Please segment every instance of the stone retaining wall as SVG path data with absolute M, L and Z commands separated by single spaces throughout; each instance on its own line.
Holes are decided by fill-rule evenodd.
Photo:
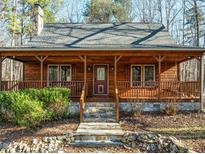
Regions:
M 64 148 L 67 146 L 70 146 L 70 143 L 74 141 L 74 137 L 72 132 L 65 132 L 64 135 L 48 137 L 46 136 L 42 138 L 33 138 L 32 141 L 22 141 L 16 142 L 18 141 L 8 142 L 1 142 L 0 140 L 0 153 L 60 153 L 64 152 Z
M 160 111 L 164 109 L 168 103 L 164 102 L 159 103 L 157 102 L 155 103 L 151 102 L 137 103 L 121 102 L 120 105 L 120 111 L 128 112 L 132 112 L 133 109 L 142 110 L 140 111 L 149 112 L 156 112 Z M 200 103 L 198 102 L 182 102 L 178 103 L 173 103 L 174 107 L 175 105 L 177 109 L 179 111 L 195 111 L 200 109 Z M 79 102 L 74 102 L 70 103 L 68 111 L 71 115 L 79 115 Z
M 194 152 L 187 147 L 174 137 L 168 137 L 159 135 L 161 134 L 146 133 L 128 132 L 126 132 L 121 140 L 122 143 L 124 144 L 125 148 L 139 148 L 141 152 L 142 151 L 144 152 L 159 153 L 190 153 Z
M 174 137 L 168 137 L 159 135 L 161 134 L 147 133 L 127 132 L 118 140 L 121 141 L 126 149 L 136 148 L 140 150 L 140 152 L 165 153 L 191 153 L 195 152 L 191 150 Z M 65 147 L 70 147 L 74 139 L 75 134 L 72 133 L 74 132 L 65 132 L 64 135 L 55 136 L 38 138 L 34 137 L 31 141 L 23 140 L 25 141 L 1 142 L 0 140 L 0 153 L 61 153 L 65 152 Z

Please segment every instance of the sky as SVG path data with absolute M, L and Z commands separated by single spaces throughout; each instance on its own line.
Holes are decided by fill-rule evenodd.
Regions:
M 62 9 L 58 12 L 57 17 L 60 17 L 69 18 L 67 17 L 72 15 L 74 21 L 73 22 L 83 21 L 83 15 L 84 9 L 86 5 L 88 0 L 65 0 L 65 3 Z

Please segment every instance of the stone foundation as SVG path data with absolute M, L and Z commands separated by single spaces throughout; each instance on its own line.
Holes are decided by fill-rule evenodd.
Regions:
M 138 110 L 146 112 L 158 112 L 164 109 L 165 109 L 165 107 L 169 104 L 165 102 L 157 103 L 159 102 L 151 102 L 137 103 L 121 102 L 120 105 L 120 111 L 129 112 L 131 112 L 134 108 L 134 110 Z M 189 102 L 182 102 L 178 103 L 172 103 L 173 106 L 176 107 L 177 111 L 195 111 L 200 109 L 200 103 L 198 102 L 193 102 L 195 103 Z
M 168 103 L 164 102 L 158 103 L 160 102 L 153 102 L 135 103 L 125 102 L 121 102 L 120 105 L 120 111 L 126 112 L 130 112 L 134 110 L 138 110 L 146 112 L 158 112 L 162 110 L 166 107 Z M 200 110 L 200 102 L 181 102 L 177 103 L 171 103 L 176 107 L 177 111 L 195 111 Z M 70 114 L 71 115 L 79 115 L 79 102 L 73 102 L 71 103 L 70 103 L 68 111 Z

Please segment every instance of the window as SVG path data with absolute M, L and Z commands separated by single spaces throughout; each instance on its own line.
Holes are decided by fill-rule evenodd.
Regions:
M 60 77 L 61 75 L 61 81 L 71 81 L 71 70 L 70 65 L 64 65 L 66 66 L 62 65 L 60 67 L 61 72 Z
M 54 65 L 56 66 L 52 65 L 54 66 L 49 66 L 48 72 L 49 80 L 50 81 L 58 81 L 58 66 Z
M 48 77 L 49 81 L 71 81 L 71 65 L 49 65 L 48 68 Z
M 141 85 L 142 77 L 142 66 L 132 66 L 132 86 L 140 86 Z
M 97 68 L 97 79 L 98 81 L 102 81 L 105 80 L 105 68 L 103 67 L 99 68 L 101 67 Z
M 132 65 L 131 68 L 131 86 L 152 86 L 154 85 L 153 81 L 155 81 L 155 66 L 153 65 Z
M 144 82 L 145 80 L 144 85 L 147 86 L 153 86 L 154 85 L 153 81 L 156 80 L 154 78 L 155 74 L 154 76 L 155 71 L 154 70 L 154 66 L 144 66 Z

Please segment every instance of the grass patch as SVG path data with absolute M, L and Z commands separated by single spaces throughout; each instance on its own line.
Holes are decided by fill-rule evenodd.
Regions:
M 147 130 L 153 132 L 157 133 L 170 135 L 175 136 L 182 138 L 205 138 L 205 126 L 196 126 L 192 127 L 187 127 L 171 128 L 147 128 Z

